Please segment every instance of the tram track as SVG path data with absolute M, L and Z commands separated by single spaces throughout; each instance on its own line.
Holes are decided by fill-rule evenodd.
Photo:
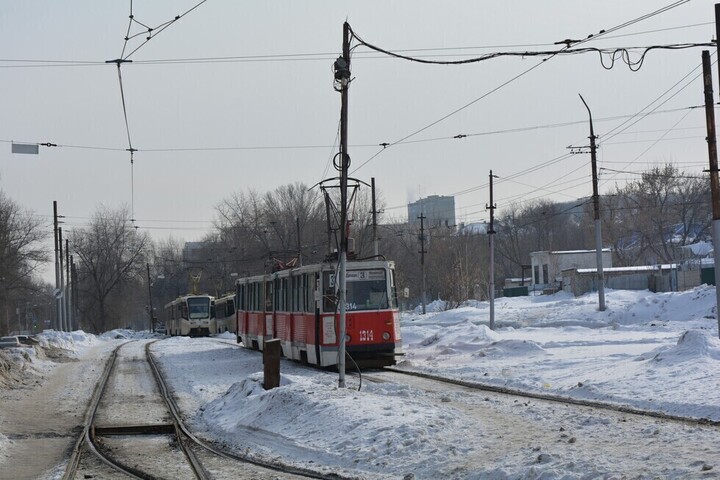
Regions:
M 441 383 L 463 387 L 473 390 L 501 394 L 516 397 L 591 408 L 610 411 L 632 415 L 701 426 L 720 427 L 720 421 L 702 417 L 690 417 L 643 409 L 621 404 L 601 401 L 581 399 L 555 394 L 535 392 L 479 382 L 457 379 L 418 371 L 406 370 L 394 366 L 390 366 L 359 373 L 355 372 L 347 372 L 352 376 L 359 376 L 361 386 L 363 379 L 380 383 L 385 383 L 389 380 L 379 378 L 368 372 L 381 372 L 425 379 Z M 298 363 L 306 368 L 317 370 L 319 368 Z M 239 344 L 237 348 L 244 348 Z
M 720 427 L 720 421 L 706 418 L 689 417 L 642 409 L 620 404 L 590 400 L 572 398 L 567 396 L 528 391 L 484 383 L 450 378 L 423 372 L 406 370 L 395 367 L 386 367 L 381 371 L 406 376 L 420 378 L 442 383 L 463 387 L 477 391 L 490 392 L 523 398 L 592 408 L 645 417 L 694 425 Z M 386 382 L 387 380 L 363 374 L 366 380 L 373 381 Z
M 142 350 L 135 340 L 116 347 L 110 355 L 89 402 L 81 432 L 72 451 L 63 476 L 63 480 L 82 478 L 131 478 L 136 479 L 183 478 L 208 479 L 241 478 L 277 478 L 279 473 L 285 478 L 341 479 L 337 474 L 328 475 L 276 463 L 264 462 L 218 448 L 196 437 L 184 424 L 182 414 L 163 375 L 162 369 L 152 354 L 151 345 L 155 342 L 148 342 Z

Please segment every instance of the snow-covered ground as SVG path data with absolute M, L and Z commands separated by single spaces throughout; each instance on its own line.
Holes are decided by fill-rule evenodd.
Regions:
M 372 382 L 350 377 L 348 389 L 337 389 L 337 374 L 306 369 L 289 362 L 283 362 L 281 387 L 267 392 L 262 387 L 262 356 L 235 346 L 232 334 L 215 339 L 169 338 L 152 346 L 194 431 L 253 457 L 288 461 L 305 468 L 367 478 L 715 478 L 720 474 L 720 436 L 717 427 L 680 426 L 672 429 L 655 427 L 654 420 L 627 419 L 602 410 L 579 415 L 539 403 L 506 403 L 490 395 L 426 388 L 419 383 Z M 430 306 L 428 314 L 404 313 L 401 325 L 406 356 L 397 367 L 521 390 L 629 405 L 636 408 L 720 421 L 720 344 L 715 309 L 715 288 L 703 286 L 687 292 L 654 294 L 646 291 L 608 291 L 606 312 L 598 312 L 596 295 L 574 298 L 565 294 L 497 299 L 495 307 L 496 330 L 488 329 L 489 304 L 474 301 L 455 310 L 437 311 L 437 303 Z M 76 332 L 69 334 L 50 333 L 39 336 L 47 345 L 65 348 L 77 356 L 98 342 L 114 343 L 136 334 L 117 330 L 98 337 Z M 17 351 L 9 361 L 25 364 L 25 371 L 52 375 L 53 361 Z M 9 444 L 0 420 L 0 468 Z M 0 401 L 11 391 L 0 388 Z
M 570 397 L 620 403 L 634 407 L 677 415 L 720 420 L 720 345 L 715 309 L 715 288 L 704 286 L 691 291 L 657 294 L 646 291 L 609 291 L 605 311 L 598 311 L 597 295 L 587 295 L 577 299 L 563 292 L 555 295 L 497 299 L 495 307 L 496 330 L 488 329 L 489 304 L 481 303 L 444 312 L 405 316 L 402 327 L 407 354 L 400 367 L 477 382 Z

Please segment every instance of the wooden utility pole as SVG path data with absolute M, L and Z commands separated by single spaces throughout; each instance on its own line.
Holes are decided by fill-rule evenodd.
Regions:
M 494 309 L 495 291 L 494 274 L 494 238 L 495 234 L 494 225 L 494 211 L 497 207 L 494 203 L 493 190 L 493 178 L 497 178 L 490 169 L 489 178 L 490 204 L 485 208 L 490 211 L 490 228 L 487 233 L 489 238 L 489 295 L 490 308 L 489 313 L 490 314 L 489 323 L 489 329 L 494 330 L 495 326 Z
M 717 147 L 715 123 L 712 79 L 710 55 L 709 51 L 703 50 L 702 55 L 704 93 L 707 133 L 707 138 L 709 161 L 709 168 L 713 216 L 712 229 L 716 294 L 716 315 L 718 323 L 719 336 L 720 338 L 720 247 L 720 212 L 720 180 L 718 176 L 718 170 Z M 716 17 L 718 14 L 718 5 L 716 5 Z
M 600 209 L 598 185 L 596 149 L 596 135 L 595 137 L 591 111 L 581 94 L 579 95 L 583 103 L 588 111 L 590 123 L 590 145 L 592 174 L 593 196 L 595 231 L 596 255 L 599 311 L 604 311 L 606 308 L 605 303 L 604 282 L 604 278 L 602 256 L 602 236 L 600 214 Z

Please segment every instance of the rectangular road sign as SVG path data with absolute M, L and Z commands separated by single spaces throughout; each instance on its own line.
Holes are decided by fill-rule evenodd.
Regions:
M 14 143 L 13 141 L 11 148 L 12 153 L 23 154 L 32 154 L 36 155 L 39 154 L 39 144 L 34 144 Z

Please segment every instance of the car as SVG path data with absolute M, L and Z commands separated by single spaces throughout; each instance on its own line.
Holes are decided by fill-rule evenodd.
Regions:
M 0 338 L 0 348 L 12 348 L 21 347 L 22 345 L 18 337 L 16 336 L 5 336 Z

